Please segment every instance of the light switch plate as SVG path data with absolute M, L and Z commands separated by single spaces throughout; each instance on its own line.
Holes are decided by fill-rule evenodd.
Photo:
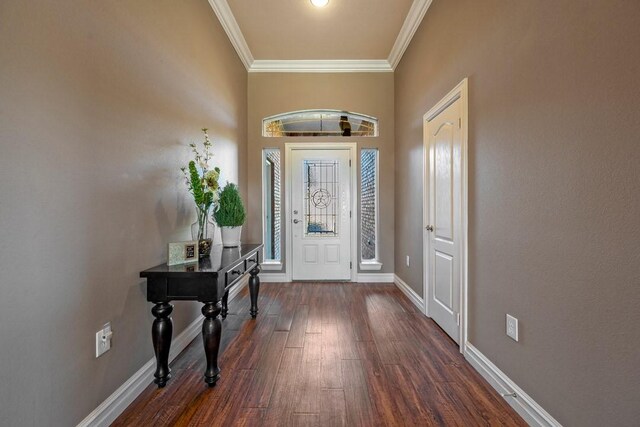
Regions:
M 508 314 L 506 316 L 506 334 L 515 341 L 517 342 L 518 340 L 518 319 Z

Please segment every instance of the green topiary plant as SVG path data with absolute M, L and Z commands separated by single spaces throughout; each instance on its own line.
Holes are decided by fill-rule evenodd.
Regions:
M 218 208 L 214 213 L 214 217 L 218 225 L 222 227 L 235 227 L 243 225 L 246 218 L 246 213 L 237 185 L 228 182 L 221 192 L 218 204 Z

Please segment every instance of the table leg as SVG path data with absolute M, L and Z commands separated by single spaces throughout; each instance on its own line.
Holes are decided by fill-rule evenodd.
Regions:
M 253 319 L 257 317 L 258 311 L 257 303 L 259 291 L 260 284 L 260 280 L 258 276 L 261 270 L 259 265 L 257 265 L 250 271 L 249 286 L 251 305 L 250 313 Z
M 169 317 L 173 309 L 173 305 L 165 302 L 155 304 L 151 311 L 155 319 L 152 326 L 152 338 L 157 365 L 154 375 L 155 379 L 154 381 L 160 389 L 165 386 L 167 382 L 171 377 L 171 372 L 168 365 L 168 361 L 171 343 L 173 327 L 172 319 Z
M 228 299 L 229 291 L 227 290 L 223 296 L 222 301 L 222 307 L 221 316 L 223 320 L 226 319 L 228 312 Z
M 211 387 L 215 386 L 220 376 L 220 370 L 218 366 L 218 356 L 221 337 L 222 323 L 219 316 L 222 310 L 222 306 L 220 302 L 206 302 L 202 309 L 202 313 L 205 317 L 203 324 L 202 331 L 206 361 L 206 370 L 204 376 L 204 381 Z

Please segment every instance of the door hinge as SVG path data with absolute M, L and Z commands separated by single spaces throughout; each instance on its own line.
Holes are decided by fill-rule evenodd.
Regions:
M 350 262 L 350 269 L 352 269 L 352 262 Z
M 458 327 L 460 324 L 460 317 L 461 319 L 460 313 L 457 313 L 456 320 Z
M 352 163 L 350 158 L 349 161 L 349 167 L 351 167 Z
M 352 212 L 351 210 L 349 214 L 350 218 L 352 218 Z
M 461 128 L 461 118 L 459 118 L 459 128 Z

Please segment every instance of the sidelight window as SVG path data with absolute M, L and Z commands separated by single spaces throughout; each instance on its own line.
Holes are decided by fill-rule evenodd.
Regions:
M 361 261 L 360 265 L 361 269 L 370 270 L 380 269 L 381 265 L 379 261 L 378 250 L 378 219 L 379 205 L 378 188 L 379 162 L 378 149 L 362 149 L 360 159 L 360 209 L 361 241 Z
M 281 172 L 281 158 L 279 149 L 263 149 L 263 222 L 264 260 L 263 267 L 266 269 L 273 267 L 279 268 L 281 264 Z

